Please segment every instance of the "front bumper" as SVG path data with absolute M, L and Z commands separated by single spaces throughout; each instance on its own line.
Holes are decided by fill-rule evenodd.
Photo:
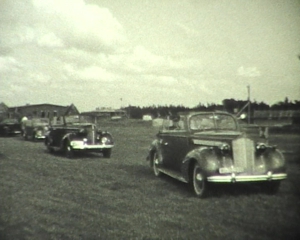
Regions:
M 45 139 L 47 137 L 44 135 L 35 135 L 35 139 Z
M 89 144 L 79 141 L 72 141 L 71 144 L 70 144 L 73 150 L 99 150 L 112 148 L 115 145 L 98 144 Z
M 266 173 L 268 174 L 258 175 L 239 175 L 235 173 L 231 173 L 230 175 L 225 175 L 211 176 L 207 177 L 207 181 L 210 182 L 220 182 L 218 183 L 225 182 L 229 182 L 227 183 L 234 182 L 253 182 L 264 181 L 279 180 L 283 180 L 287 178 L 287 174 L 285 173 L 273 173 L 270 171 Z

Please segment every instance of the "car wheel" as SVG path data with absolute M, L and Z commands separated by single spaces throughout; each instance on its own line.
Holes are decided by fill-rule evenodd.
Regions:
M 104 149 L 103 152 L 103 157 L 106 158 L 110 158 L 111 154 L 111 149 Z
M 24 139 L 27 140 L 28 140 L 28 136 L 26 131 L 24 131 Z
M 160 171 L 158 167 L 159 162 L 158 155 L 156 152 L 153 154 L 152 165 L 153 171 L 155 176 L 157 177 L 161 176 L 162 173 Z
M 68 142 L 67 142 L 64 147 L 65 156 L 68 158 L 73 158 L 74 156 L 74 152 L 72 148 Z
M 45 144 L 47 148 L 47 151 L 50 153 L 54 153 L 54 150 L 50 145 L 49 139 L 48 141 L 47 139 Z
M 263 192 L 269 195 L 274 195 L 279 191 L 280 183 L 282 182 L 278 181 L 269 181 L 267 182 L 262 182 L 260 185 L 261 188 Z
M 207 195 L 208 190 L 207 189 L 207 182 L 202 170 L 197 162 L 194 165 L 192 176 L 191 186 L 194 192 L 197 197 L 202 198 L 206 197 Z
M 4 135 L 5 137 L 9 136 L 9 128 L 5 127 L 4 130 Z
M 34 132 L 33 131 L 31 138 L 32 141 L 35 141 L 37 139 L 35 137 L 36 133 Z

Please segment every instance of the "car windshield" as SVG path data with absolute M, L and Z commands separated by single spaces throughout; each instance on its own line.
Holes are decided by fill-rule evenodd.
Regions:
M 191 117 L 189 122 L 190 124 L 190 129 L 193 130 L 237 130 L 237 127 L 236 122 L 232 116 L 226 114 L 212 113 L 210 114 L 198 114 Z

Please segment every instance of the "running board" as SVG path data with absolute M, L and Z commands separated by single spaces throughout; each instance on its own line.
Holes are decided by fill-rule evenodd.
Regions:
M 188 181 L 181 176 L 181 174 L 175 171 L 163 168 L 158 168 L 159 171 L 167 175 L 180 181 L 186 183 L 188 183 Z

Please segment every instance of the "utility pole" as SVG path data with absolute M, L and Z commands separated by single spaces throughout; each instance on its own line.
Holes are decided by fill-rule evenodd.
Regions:
M 248 92 L 248 124 L 250 124 L 250 113 L 251 115 L 250 107 L 251 103 L 250 105 L 250 85 L 247 86 Z

